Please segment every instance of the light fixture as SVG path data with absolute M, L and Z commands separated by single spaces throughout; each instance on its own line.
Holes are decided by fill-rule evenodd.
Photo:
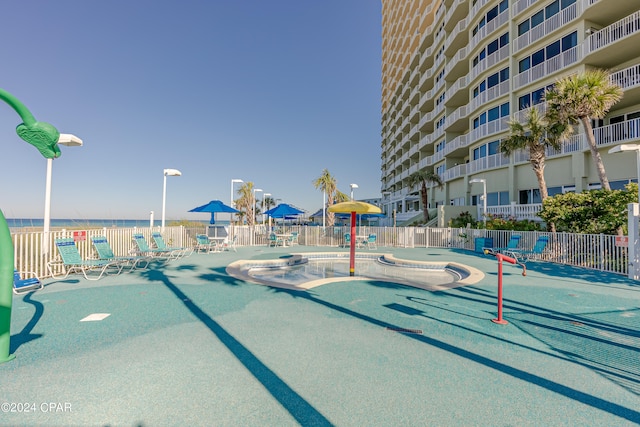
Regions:
M 351 185 L 350 183 L 350 188 L 351 192 L 350 197 L 352 201 L 353 199 L 353 192 L 354 188 L 359 188 L 357 184 L 352 183 Z
M 164 169 L 163 172 L 164 177 L 163 184 L 163 191 L 162 214 L 162 218 L 161 225 L 162 231 L 164 231 L 165 225 L 165 218 L 166 196 L 166 182 L 167 176 L 180 176 L 183 174 L 179 170 L 175 169 Z
M 42 255 L 49 253 L 50 218 L 51 196 L 52 166 L 54 160 L 48 157 L 47 162 L 46 180 L 45 195 L 45 208 L 43 222 L 43 236 Z M 58 145 L 62 145 L 70 147 L 83 146 L 83 141 L 75 135 L 69 134 L 59 134 Z

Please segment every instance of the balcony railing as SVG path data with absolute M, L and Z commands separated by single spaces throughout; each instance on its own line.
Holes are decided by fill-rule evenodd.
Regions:
M 562 10 L 558 13 L 547 19 L 541 24 L 533 28 L 515 39 L 513 46 L 514 46 L 514 53 L 545 37 L 548 34 L 560 28 L 578 17 L 582 10 L 583 2 L 577 2 Z
M 546 61 L 536 65 L 517 75 L 514 84 L 516 89 L 526 85 L 549 75 L 577 62 L 582 59 L 581 48 L 580 50 L 578 45 Z
M 640 10 L 626 17 L 621 20 L 598 31 L 588 37 L 584 44 L 584 48 L 585 54 L 587 54 L 607 46 L 623 38 L 640 31 Z

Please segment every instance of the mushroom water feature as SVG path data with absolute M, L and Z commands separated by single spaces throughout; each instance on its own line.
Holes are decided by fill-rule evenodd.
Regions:
M 350 276 L 355 276 L 355 260 L 356 238 L 356 214 L 381 214 L 381 209 L 374 205 L 364 202 L 354 201 L 350 201 L 338 203 L 333 205 L 328 208 L 329 212 L 340 213 L 351 213 L 350 247 Z
M 12 290 L 14 259 L 13 245 L 9 228 L 4 215 L 0 209 L 0 364 L 11 360 L 16 356 L 10 355 L 10 332 L 12 301 L 13 297 Z M 37 121 L 31 113 L 15 96 L 0 88 L 0 99 L 12 107 L 23 121 L 16 128 L 17 135 L 26 142 L 32 144 L 46 159 L 53 159 L 62 155 L 58 145 L 60 134 L 54 126 L 48 123 Z

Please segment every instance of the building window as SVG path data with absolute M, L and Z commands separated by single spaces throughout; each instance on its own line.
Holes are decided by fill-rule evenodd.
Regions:
M 487 156 L 498 154 L 499 150 L 499 141 L 493 141 L 475 148 L 473 151 L 473 160 L 477 160 L 483 158 Z
M 535 188 L 537 189 L 521 190 L 519 192 L 519 204 L 533 204 L 542 203 L 539 189 Z

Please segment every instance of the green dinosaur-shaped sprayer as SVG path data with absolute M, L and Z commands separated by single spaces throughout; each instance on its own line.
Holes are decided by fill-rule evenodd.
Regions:
M 10 328 L 11 318 L 14 259 L 13 245 L 9 228 L 4 215 L 0 209 L 0 363 L 8 361 L 14 358 L 10 353 Z M 24 105 L 17 98 L 0 88 L 0 99 L 6 102 L 18 113 L 23 122 L 17 126 L 16 131 L 20 138 L 36 147 L 45 158 L 58 158 L 61 154 L 58 144 L 60 134 L 53 125 L 43 122 L 38 122 Z

